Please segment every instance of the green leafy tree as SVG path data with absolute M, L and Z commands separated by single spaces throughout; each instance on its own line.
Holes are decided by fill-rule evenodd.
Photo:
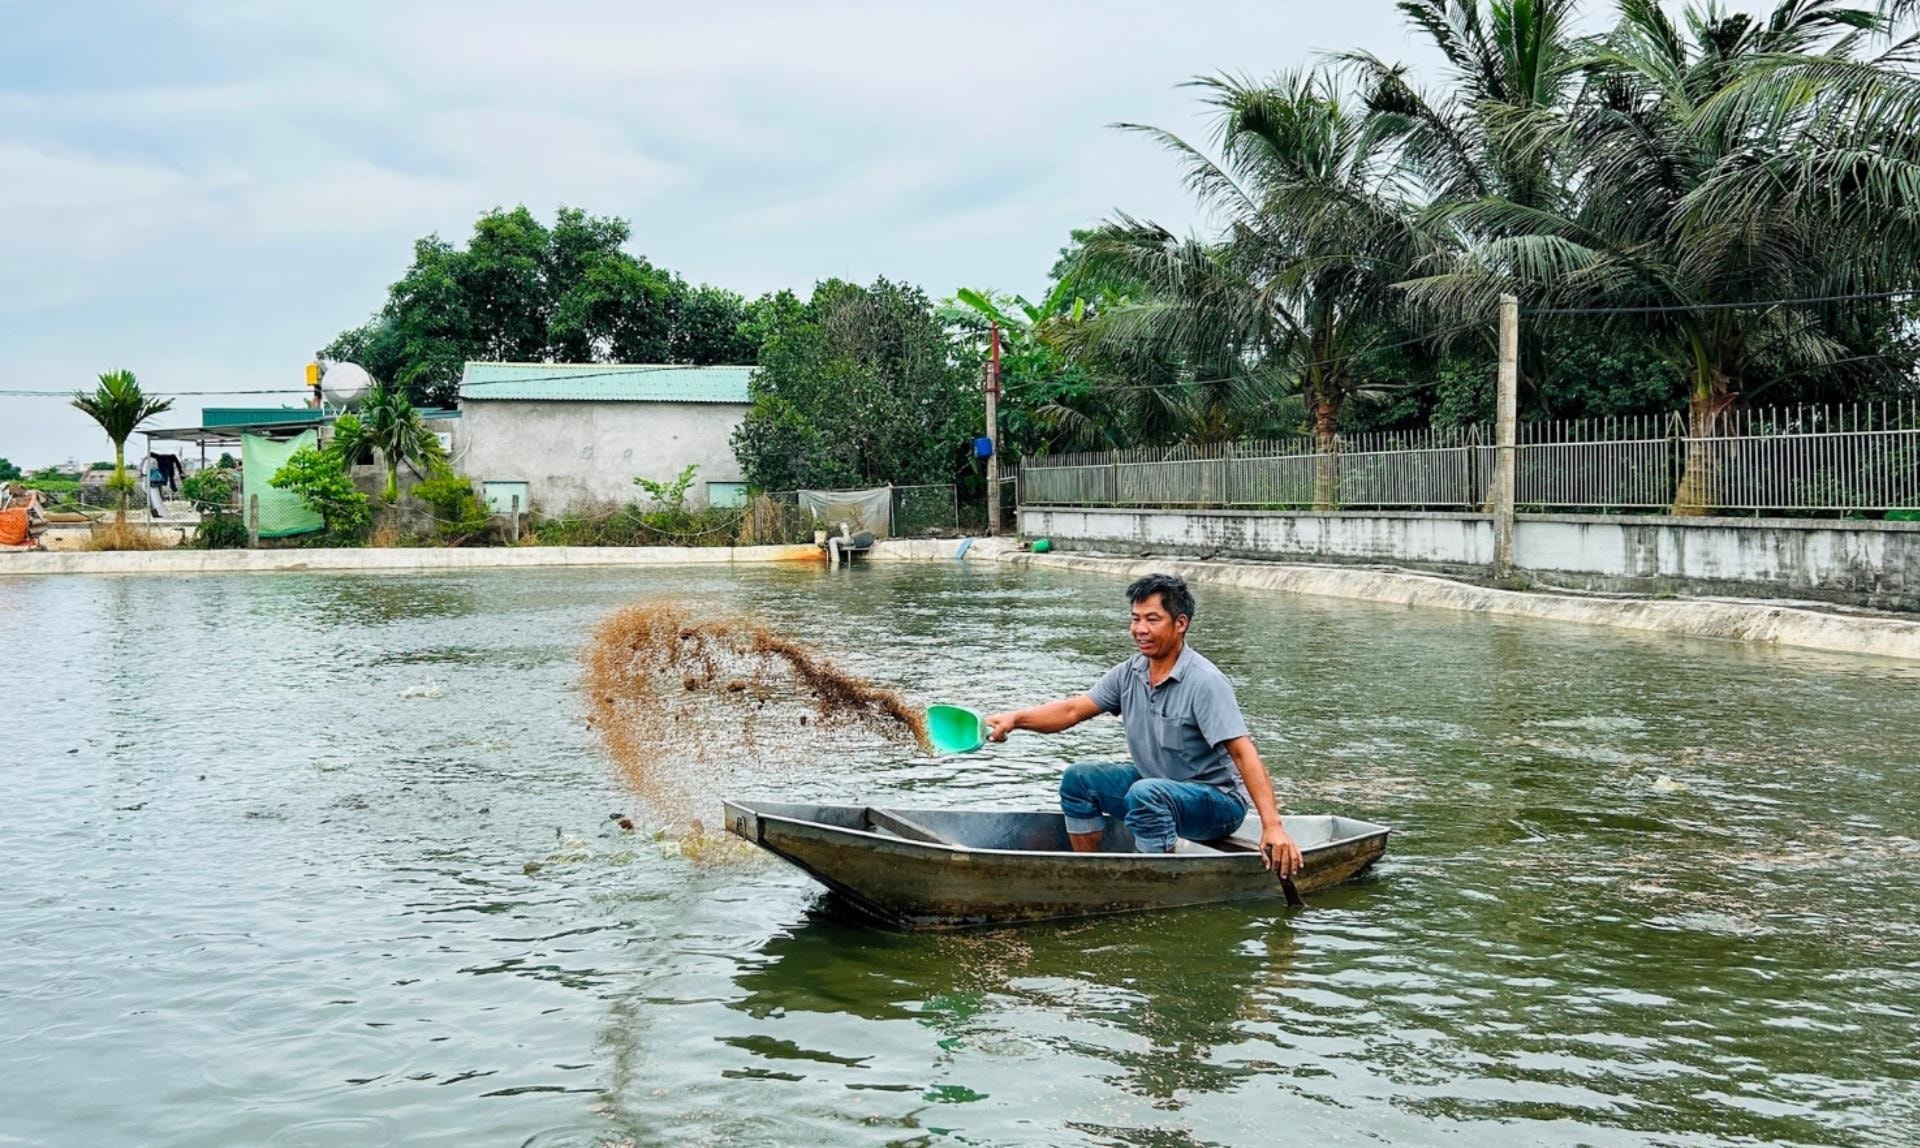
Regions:
M 389 289 L 386 304 L 367 323 L 344 332 L 318 353 L 323 360 L 356 362 L 378 379 L 397 384 L 418 405 L 448 407 L 456 402 L 460 374 L 465 361 L 676 363 L 748 362 L 753 343 L 738 336 L 744 309 L 736 295 L 710 288 L 693 288 L 625 249 L 632 235 L 627 221 L 562 207 L 550 229 L 523 206 L 482 215 L 464 249 L 432 235 L 415 242 L 412 265 Z
M 116 522 L 124 525 L 129 494 L 136 485 L 125 470 L 125 443 L 142 421 L 173 408 L 171 399 L 150 398 L 144 394 L 132 372 L 121 370 L 101 374 L 94 392 L 76 392 L 70 404 L 95 420 L 111 440 L 114 448 L 114 473 L 110 482 L 117 494 Z
M 820 283 L 804 306 L 789 296 L 766 302 L 762 317 L 767 332 L 751 387 L 752 406 L 734 437 L 735 451 L 752 485 L 764 489 L 952 482 L 968 464 L 967 448 L 982 419 L 976 362 L 961 362 L 929 300 L 921 290 L 879 279 L 870 288 L 831 279 Z
M 371 524 L 370 500 L 354 486 L 345 463 L 338 452 L 305 447 L 294 452 L 269 480 L 271 486 L 296 493 L 307 507 L 322 518 L 327 534 L 336 542 L 355 542 L 362 540 Z
M 16 480 L 22 477 L 22 469 L 7 459 L 0 456 L 0 481 Z
M 759 345 L 749 325 L 748 306 L 738 294 L 713 286 L 687 287 L 674 281 L 680 293 L 676 301 L 666 361 L 692 364 L 753 365 L 757 360 Z

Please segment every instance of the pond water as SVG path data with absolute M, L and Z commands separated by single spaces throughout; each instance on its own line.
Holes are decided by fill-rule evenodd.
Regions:
M 1920 1118 L 1920 677 L 1911 666 L 1203 587 L 1194 643 L 1232 675 L 1288 810 L 1344 812 L 1397 827 L 1388 858 L 1371 877 L 1288 915 L 1278 902 L 958 935 L 896 935 L 847 922 L 802 875 L 778 864 L 695 858 L 608 819 L 638 809 L 582 720 L 578 651 L 611 607 L 661 593 L 756 615 L 917 699 L 999 706 L 1080 690 L 1127 651 L 1119 583 L 1094 577 L 945 565 L 865 568 L 0 580 L 0 639 L 10 687 L 0 859 L 0 1145 L 1064 1144 L 1878 1145 L 1911 1140 Z M 922 804 L 1046 806 L 1063 763 L 1123 753 L 1119 725 L 1108 718 L 1056 739 L 1028 737 L 973 757 L 937 760 L 795 737 L 788 762 L 747 788 L 802 800 L 898 797 Z

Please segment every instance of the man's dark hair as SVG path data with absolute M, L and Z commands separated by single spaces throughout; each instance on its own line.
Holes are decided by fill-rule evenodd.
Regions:
M 1158 595 L 1162 606 L 1172 618 L 1187 617 L 1190 623 L 1195 613 L 1195 600 L 1184 579 L 1174 575 L 1157 573 L 1144 576 L 1129 585 L 1126 592 L 1130 604 L 1137 605 Z

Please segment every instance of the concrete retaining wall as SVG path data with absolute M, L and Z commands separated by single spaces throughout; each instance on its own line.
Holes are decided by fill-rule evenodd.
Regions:
M 476 569 L 581 566 L 666 566 L 777 562 L 823 562 L 821 552 L 813 545 L 732 547 L 565 547 L 313 549 L 116 552 L 0 553 L 0 575 L 83 574 L 194 574 L 305 571 L 413 572 Z
M 1072 553 L 1030 554 L 1013 539 L 975 539 L 963 554 L 957 540 L 902 540 L 877 543 L 867 560 L 881 562 L 991 562 L 1093 573 L 1122 579 L 1160 570 L 1176 572 L 1192 581 L 1412 606 L 1482 612 L 1538 619 L 1920 660 L 1920 622 L 1839 614 L 1762 603 L 1629 600 L 1501 590 L 1424 574 L 1359 569 L 1348 566 L 1193 560 L 1159 557 L 1150 560 Z M 21 553 L 0 554 L 0 577 L 12 574 L 201 574 L 304 571 L 418 572 L 492 568 L 578 566 L 674 566 L 710 564 L 824 561 L 816 547 L 804 545 L 721 548 L 667 548 L 536 547 L 472 549 L 312 549 L 304 550 Z
M 1522 570 L 1550 586 L 1614 591 L 1793 597 L 1888 609 L 1920 610 L 1920 523 L 1782 519 L 1687 518 L 1644 516 L 1520 515 L 1515 524 L 1515 561 Z M 1136 548 L 1161 553 L 1399 565 L 1451 573 L 1481 574 L 1492 560 L 1491 520 L 1480 514 L 1328 513 L 1021 507 L 1022 534 L 1116 550 Z
M 1488 515 L 1462 513 L 1403 513 L 1216 511 L 1180 511 L 1024 506 L 1018 511 L 1022 536 L 1136 546 L 1160 552 L 1248 557 L 1280 556 L 1328 561 L 1419 564 L 1446 569 L 1481 568 L 1492 561 L 1492 529 Z
M 1515 563 L 1550 584 L 1602 590 L 1672 589 L 1691 593 L 1765 595 L 1818 599 L 1886 609 L 1920 610 L 1920 523 L 1785 519 L 1707 519 L 1555 515 L 1519 517 L 1516 522 Z
M 1059 553 L 1009 555 L 1005 560 L 1019 565 L 1100 573 L 1124 580 L 1152 572 L 1173 572 L 1197 584 L 1215 584 L 1422 607 L 1480 612 L 1556 622 L 1597 625 L 1920 661 L 1920 622 L 1835 613 L 1759 603 L 1571 597 L 1563 594 L 1511 591 L 1463 583 L 1432 575 L 1323 566 L 1166 559 L 1143 560 Z

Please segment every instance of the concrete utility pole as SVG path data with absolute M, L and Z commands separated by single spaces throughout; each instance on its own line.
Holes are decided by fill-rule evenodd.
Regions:
M 1505 579 L 1513 571 L 1515 508 L 1517 409 L 1518 301 L 1513 294 L 1502 294 L 1498 307 L 1498 349 L 1496 431 L 1497 451 L 1490 496 L 1494 549 L 1494 575 Z
M 988 492 L 988 534 L 996 537 L 1002 529 L 997 426 L 997 402 L 1000 385 L 1000 334 L 997 322 L 991 325 L 990 355 L 987 365 L 985 385 L 985 412 L 986 434 L 990 448 L 986 463 L 986 477 Z

